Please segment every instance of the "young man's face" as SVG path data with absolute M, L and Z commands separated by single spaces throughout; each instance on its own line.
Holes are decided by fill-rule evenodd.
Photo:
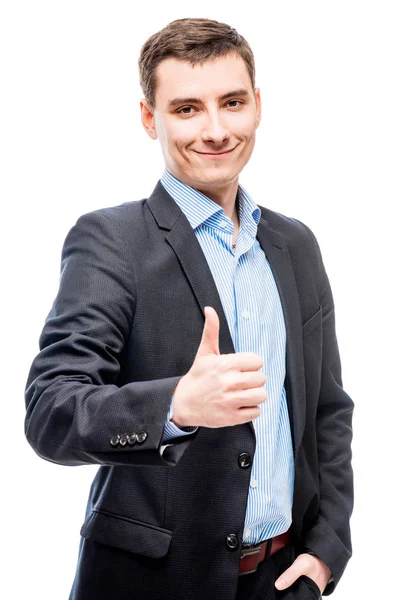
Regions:
M 166 166 L 173 175 L 194 188 L 207 191 L 222 189 L 235 181 L 251 156 L 254 147 L 256 130 L 261 118 L 260 92 L 258 88 L 253 91 L 250 78 L 244 61 L 236 52 L 193 67 L 189 63 L 170 58 L 166 59 L 159 64 L 156 72 L 157 80 L 154 114 L 150 111 L 145 99 L 141 103 L 143 125 L 152 139 L 159 138 Z

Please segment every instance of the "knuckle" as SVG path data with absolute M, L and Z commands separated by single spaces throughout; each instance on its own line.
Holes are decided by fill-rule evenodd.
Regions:
M 226 355 L 220 355 L 219 360 L 219 365 L 222 371 L 226 371 L 230 369 L 230 360 L 228 356 Z
M 310 554 L 305 554 L 301 556 L 302 562 L 302 567 L 308 571 L 313 567 L 313 560 Z

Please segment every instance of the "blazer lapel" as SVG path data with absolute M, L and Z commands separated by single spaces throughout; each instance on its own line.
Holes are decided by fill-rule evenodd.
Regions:
M 305 391 L 302 340 L 302 325 L 298 294 L 292 265 L 286 243 L 282 235 L 272 229 L 265 218 L 261 215 L 256 236 L 269 262 L 276 281 L 282 304 L 287 334 L 286 367 L 287 375 L 286 380 L 290 385 L 287 396 L 289 412 L 293 421 L 293 435 L 295 456 L 304 430 L 305 418 Z M 220 332 L 219 341 L 221 354 L 234 353 L 235 350 L 219 294 L 205 256 L 189 222 L 184 214 L 159 181 L 147 202 L 148 206 L 160 228 L 166 230 L 165 239 L 175 252 L 190 283 L 202 314 L 205 306 L 212 306 L 217 312 L 220 322 Z M 254 423 L 250 422 L 245 425 L 250 427 L 255 437 Z
M 148 201 L 148 205 L 160 228 L 167 230 L 165 236 L 166 240 L 174 250 L 191 285 L 192 289 L 204 318 L 203 310 L 205 306 L 212 306 L 216 311 L 219 317 L 220 325 L 219 345 L 221 354 L 234 353 L 235 351 L 229 328 L 215 282 L 202 249 L 185 214 L 181 210 L 159 181 Z
M 294 455 L 296 456 L 302 437 L 305 425 L 305 403 L 306 399 L 302 335 L 302 323 L 298 292 L 293 267 L 288 248 L 283 236 L 269 225 L 265 217 L 261 214 L 256 236 L 268 260 L 276 282 L 282 305 L 286 329 L 286 374 L 285 385 L 287 392 L 288 409 L 293 421 L 293 431 Z

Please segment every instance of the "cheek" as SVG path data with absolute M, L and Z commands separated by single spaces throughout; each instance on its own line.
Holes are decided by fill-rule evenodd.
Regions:
M 168 150 L 169 154 L 173 155 L 173 154 L 177 157 L 179 156 L 187 158 L 191 154 L 191 150 L 196 147 L 196 135 L 191 133 L 187 128 L 179 127 L 181 128 L 174 128 L 174 130 L 169 132 L 167 136 L 167 142 Z
M 193 143 L 197 138 L 199 133 L 198 131 L 198 127 L 193 121 L 189 122 L 182 121 L 178 121 L 170 131 L 170 138 L 176 146 L 181 147 Z
M 168 143 L 168 131 L 164 123 L 161 119 L 159 120 L 155 119 L 155 125 L 158 138 L 159 142 L 164 149 L 167 145 Z
M 251 138 L 254 134 L 256 129 L 256 120 L 255 118 L 243 115 L 240 119 L 238 119 L 236 131 L 237 135 L 242 135 L 247 138 Z

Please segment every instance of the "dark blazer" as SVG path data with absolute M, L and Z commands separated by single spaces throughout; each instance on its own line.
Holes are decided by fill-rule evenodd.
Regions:
M 247 499 L 256 439 L 252 422 L 220 428 L 200 427 L 193 435 L 180 437 L 160 455 L 163 428 L 175 387 L 194 361 L 204 326 L 203 306 L 213 306 L 220 318 L 220 354 L 235 352 L 216 286 L 205 257 L 186 216 L 159 182 L 149 198 L 83 214 L 69 231 L 63 246 L 59 290 L 39 338 L 40 351 L 34 359 L 27 379 L 25 433 L 29 443 L 41 458 L 63 465 L 101 464 L 91 485 L 85 518 L 81 530 L 79 557 L 70 600 L 130 600 L 137 598 L 174 600 L 235 599 Z M 283 307 L 287 331 L 286 386 L 295 459 L 295 478 L 292 531 L 299 551 L 312 550 L 331 567 L 334 581 L 327 586 L 326 594 L 332 593 L 352 553 L 349 523 L 353 502 L 351 450 L 353 402 L 342 387 L 340 359 L 336 337 L 333 298 L 317 241 L 308 226 L 262 206 L 257 236 L 274 273 Z M 238 460 L 244 452 L 249 460 Z

